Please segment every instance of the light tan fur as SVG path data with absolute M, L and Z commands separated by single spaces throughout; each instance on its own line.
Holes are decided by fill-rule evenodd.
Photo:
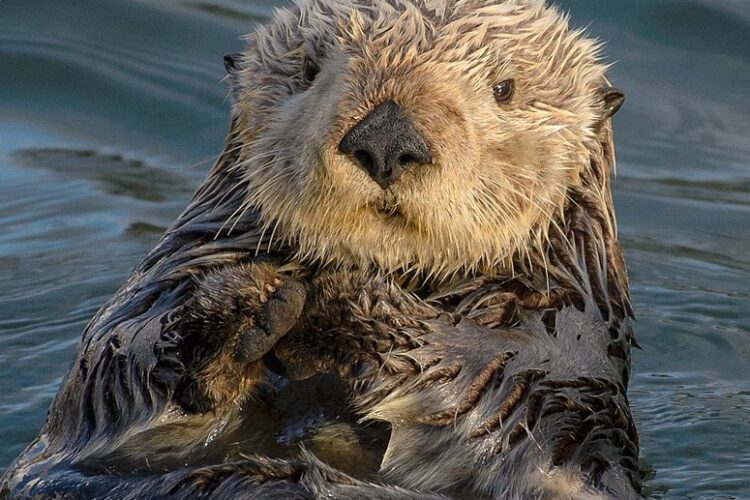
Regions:
M 279 238 L 294 244 L 300 258 L 360 267 L 375 266 L 385 271 L 411 271 L 440 278 L 477 271 L 492 274 L 525 264 L 542 265 L 549 232 L 563 209 L 568 188 L 575 184 L 597 146 L 596 135 L 603 115 L 599 90 L 606 82 L 596 43 L 568 27 L 566 16 L 539 0 L 471 1 L 331 1 L 299 2 L 295 9 L 279 11 L 272 23 L 249 36 L 241 72 L 235 112 L 241 118 L 243 146 L 240 155 L 250 187 L 244 209 L 259 209 L 266 229 L 261 246 Z M 385 192 L 336 147 L 344 134 L 378 104 L 390 98 L 400 105 L 426 140 L 434 158 L 432 164 L 409 170 Z M 491 87 L 508 78 L 515 81 L 515 92 L 510 104 L 496 104 Z M 301 78 L 305 58 L 314 59 L 322 71 L 310 86 Z

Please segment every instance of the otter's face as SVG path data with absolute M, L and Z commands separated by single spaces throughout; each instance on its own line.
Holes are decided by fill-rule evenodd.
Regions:
M 249 37 L 249 46 L 234 77 L 236 105 L 244 145 L 241 155 L 249 182 L 248 205 L 257 208 L 268 228 L 266 238 L 285 238 L 299 249 L 301 257 L 354 265 L 375 265 L 386 271 L 413 269 L 440 276 L 505 264 L 522 250 L 542 243 L 550 223 L 563 206 L 566 194 L 596 146 L 595 134 L 604 114 L 600 90 L 604 83 L 603 68 L 597 61 L 595 44 L 568 29 L 566 20 L 538 0 L 452 2 L 444 0 L 302 0 L 295 9 L 280 11 L 273 22 Z

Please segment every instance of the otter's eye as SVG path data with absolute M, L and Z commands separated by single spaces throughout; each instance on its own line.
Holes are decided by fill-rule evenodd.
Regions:
M 493 92 L 495 99 L 498 103 L 502 104 L 506 103 L 510 101 L 513 95 L 514 91 L 514 81 L 511 79 L 502 82 L 498 84 L 493 87 Z
M 308 58 L 306 58 L 304 62 L 303 71 L 303 76 L 304 80 L 308 83 L 312 83 L 315 79 L 320 70 L 320 68 L 315 62 Z

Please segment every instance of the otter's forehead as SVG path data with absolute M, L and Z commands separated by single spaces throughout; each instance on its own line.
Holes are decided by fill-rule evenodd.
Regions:
M 397 42 L 426 49 L 434 49 L 436 43 L 442 48 L 450 48 L 451 42 L 461 41 L 468 44 L 464 48 L 478 47 L 487 42 L 488 38 L 506 33 L 518 33 L 519 28 L 531 29 L 531 24 L 543 20 L 553 23 L 558 11 L 547 6 L 543 0 L 471 0 L 467 1 L 445 0 L 297 0 L 291 9 L 279 11 L 272 24 L 287 30 L 288 35 L 298 32 L 304 36 L 311 36 L 324 43 L 342 39 L 348 43 L 354 41 L 387 43 Z
M 279 77 L 298 77 L 303 56 L 323 61 L 329 58 L 344 57 L 351 68 L 355 66 L 357 78 L 373 87 L 408 78 L 414 69 L 446 72 L 446 79 L 455 78 L 478 85 L 506 76 L 522 80 L 527 88 L 535 89 L 534 99 L 556 106 L 563 104 L 569 109 L 589 97 L 595 88 L 601 84 L 605 68 L 598 63 L 598 43 L 583 36 L 581 31 L 569 29 L 567 17 L 541 0 L 298 0 L 292 8 L 279 10 L 272 21 L 249 37 L 252 49 L 250 63 Z

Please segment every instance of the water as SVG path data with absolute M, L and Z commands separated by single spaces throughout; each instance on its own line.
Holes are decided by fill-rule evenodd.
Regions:
M 244 46 L 238 37 L 271 13 L 278 0 L 75 1 L 0 0 L 0 471 L 38 433 L 48 404 L 71 360 L 76 342 L 87 320 L 147 252 L 190 197 L 222 143 L 228 116 L 221 56 Z M 750 10 L 747 0 L 566 0 L 560 4 L 606 43 L 615 84 L 628 92 L 628 103 L 616 118 L 618 177 L 615 184 L 621 236 L 628 259 L 642 351 L 635 352 L 631 399 L 642 437 L 642 466 L 650 471 L 646 493 L 655 498 L 750 498 L 750 201 Z

